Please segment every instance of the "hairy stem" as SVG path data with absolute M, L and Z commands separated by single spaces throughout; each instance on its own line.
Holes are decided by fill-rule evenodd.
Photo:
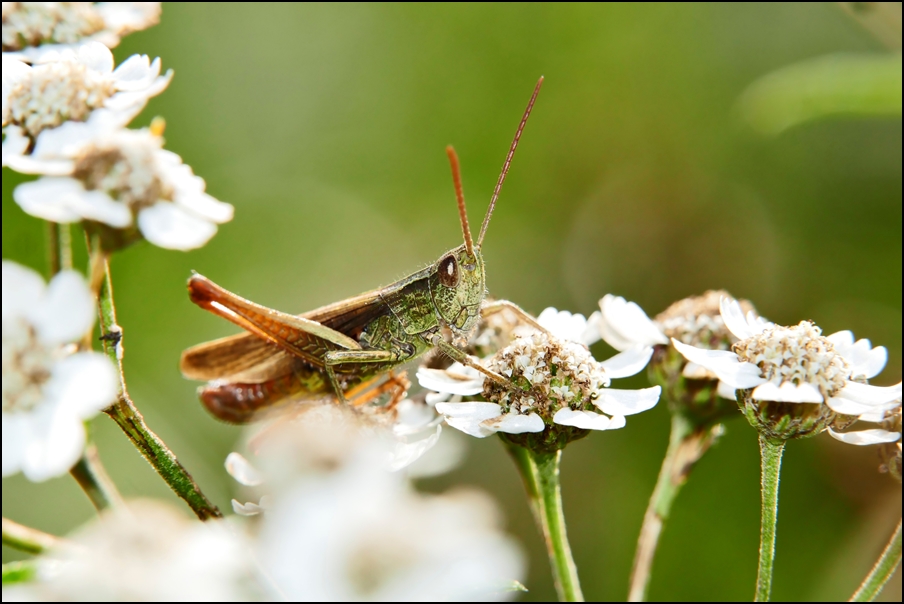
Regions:
M 120 392 L 116 402 L 104 410 L 121 428 L 144 457 L 177 495 L 186 502 L 201 520 L 223 517 L 221 513 L 206 497 L 175 455 L 157 435 L 149 429 L 140 413 L 128 394 L 122 364 L 122 329 L 117 325 L 111 278 L 106 255 L 97 241 L 90 244 L 91 256 L 91 273 L 89 281 L 98 293 L 100 320 L 104 352 L 118 366 L 120 381 Z
M 760 435 L 761 467 L 761 530 L 759 554 L 759 560 L 755 601 L 760 602 L 769 601 L 771 593 L 775 548 L 775 543 L 778 503 L 779 480 L 784 442 L 773 443 Z
M 674 413 L 672 419 L 669 445 L 662 464 L 658 479 L 647 508 L 639 537 L 630 580 L 628 601 L 641 602 L 646 600 L 653 560 L 657 549 L 660 535 L 665 521 L 668 517 L 673 503 L 694 465 L 712 444 L 719 433 L 720 425 L 714 428 L 706 427 L 695 427 L 693 423 L 680 413 Z
M 70 472 L 96 509 L 98 511 L 121 504 L 122 499 L 115 485 L 110 478 L 100 461 L 97 449 L 93 442 L 88 442 L 82 456 Z
M 2 541 L 3 545 L 25 552 L 38 555 L 48 549 L 58 547 L 64 544 L 65 540 L 39 530 L 15 522 L 3 516 L 2 521 Z
M 561 450 L 554 453 L 537 453 L 513 444 L 508 444 L 509 450 L 522 476 L 533 514 L 546 543 L 556 590 L 560 601 L 579 602 L 584 599 L 567 536 L 560 489 L 559 472 L 561 457 Z
M 885 585 L 893 575 L 901 561 L 902 553 L 902 522 L 899 520 L 895 531 L 876 563 L 860 586 L 850 599 L 849 602 L 869 602 L 874 600 L 881 592 Z

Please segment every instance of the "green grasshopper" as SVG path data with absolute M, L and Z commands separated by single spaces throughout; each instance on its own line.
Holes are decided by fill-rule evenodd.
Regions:
M 189 298 L 199 306 L 244 328 L 247 332 L 194 346 L 182 352 L 181 371 L 186 378 L 211 382 L 198 392 L 203 405 L 217 418 L 234 424 L 252 421 L 258 413 L 282 401 L 335 395 L 341 402 L 370 388 L 369 394 L 386 391 L 386 384 L 397 386 L 402 396 L 408 384 L 391 375 L 392 369 L 434 349 L 504 385 L 511 386 L 506 378 L 485 368 L 455 345 L 465 345 L 482 316 L 509 307 L 528 323 L 542 330 L 533 318 L 508 300 L 486 302 L 485 263 L 480 250 L 487 227 L 522 133 L 543 81 L 540 77 L 517 129 L 496 185 L 475 246 L 469 230 L 458 159 L 452 147 L 447 147 L 465 243 L 444 253 L 433 265 L 389 285 L 297 316 L 258 305 L 224 289 L 197 273 L 188 280 Z M 387 371 L 391 377 L 380 389 L 371 387 Z

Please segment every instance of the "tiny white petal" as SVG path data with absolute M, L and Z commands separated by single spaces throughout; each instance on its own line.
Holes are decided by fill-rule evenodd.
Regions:
M 553 422 L 560 425 L 572 426 L 584 429 L 595 430 L 605 430 L 610 429 L 611 419 L 605 415 L 587 411 L 580 411 L 564 407 L 558 410 L 553 418 Z
M 81 338 L 94 325 L 95 311 L 95 301 L 83 277 L 74 270 L 64 270 L 53 277 L 42 300 L 27 311 L 27 315 L 35 326 L 42 341 L 54 344 L 68 343 Z
M 422 438 L 413 442 L 396 442 L 392 453 L 389 466 L 389 471 L 397 471 L 406 468 L 420 458 L 437 443 L 440 437 L 443 425 L 437 424 L 431 434 L 425 438 Z
M 20 184 L 13 190 L 13 198 L 26 214 L 54 222 L 63 223 L 79 222 L 82 218 L 72 207 L 70 201 L 73 196 L 81 194 L 85 191 L 79 182 L 74 179 L 65 177 L 44 177 L 37 180 Z
M 239 483 L 246 486 L 258 486 L 264 482 L 263 476 L 247 459 L 237 452 L 232 452 L 228 454 L 224 464 L 227 472 Z
M 23 413 L 8 413 L 4 411 L 2 415 L 2 477 L 10 476 L 20 471 L 22 467 L 27 444 L 31 439 L 31 428 L 28 416 Z
M 202 246 L 213 237 L 217 230 L 215 225 L 191 214 L 172 203 L 166 202 L 161 202 L 140 211 L 138 217 L 138 225 L 143 236 L 153 244 L 167 249 L 184 250 L 194 249 Z
M 800 403 L 822 403 L 824 398 L 815 385 L 807 383 L 795 384 L 786 381 L 782 383 L 768 382 L 756 387 L 751 394 L 754 400 L 783 402 Z
M 883 346 L 879 346 L 869 351 L 865 359 L 856 365 L 853 369 L 855 376 L 859 371 L 868 379 L 876 376 L 884 369 L 887 363 L 888 355 L 887 349 Z
M 581 314 L 573 314 L 567 310 L 559 311 L 552 306 L 543 310 L 537 318 L 537 322 L 559 338 L 581 343 L 583 343 L 583 338 L 588 325 L 587 319 Z
M 850 400 L 840 395 L 835 397 L 831 397 L 825 402 L 834 412 L 846 415 L 860 416 L 874 410 L 872 406 Z
M 690 361 L 687 361 L 681 373 L 685 377 L 691 379 L 713 379 L 713 372 L 698 364 Z
M 887 412 L 886 410 L 871 410 L 867 412 L 860 415 L 858 419 L 864 421 L 875 422 L 875 423 L 883 421 L 885 419 Z
M 103 353 L 85 351 L 74 354 L 64 358 L 54 364 L 51 377 L 44 387 L 45 398 L 49 401 L 53 401 L 60 406 L 57 414 L 63 414 L 82 419 L 90 418 L 102 409 L 113 403 L 118 393 L 119 384 L 116 370 L 110 360 Z
M 649 388 L 629 390 L 606 388 L 599 391 L 599 397 L 593 402 L 600 410 L 610 415 L 633 415 L 653 408 L 658 402 L 661 395 L 661 386 L 655 386 Z
M 464 396 L 471 396 L 481 393 L 483 389 L 484 375 L 475 378 L 449 370 L 446 371 L 421 367 L 417 372 L 417 378 L 420 385 L 424 388 L 430 390 Z
M 707 350 L 688 345 L 672 338 L 672 343 L 675 347 L 685 358 L 710 370 L 721 380 L 738 389 L 755 387 L 766 382 L 758 366 L 747 362 L 740 362 L 736 354 L 730 351 Z
M 448 425 L 475 437 L 482 438 L 493 434 L 497 431 L 481 426 L 482 421 L 502 415 L 502 408 L 498 404 L 482 402 L 467 402 L 465 403 L 436 403 L 436 410 L 445 416 Z
M 902 383 L 887 387 L 876 386 L 849 381 L 841 391 L 840 396 L 852 401 L 875 407 L 889 404 L 902 399 Z
M 730 385 L 720 380 L 717 386 L 717 393 L 720 397 L 731 400 L 736 400 L 736 389 Z
M 211 196 L 203 192 L 182 195 L 177 191 L 174 201 L 179 205 L 201 218 L 220 224 L 232 220 L 234 213 L 234 209 L 232 205 L 218 200 Z
M 46 286 L 42 277 L 35 271 L 10 260 L 2 260 L 2 317 L 4 321 L 12 317 L 24 315 L 43 298 Z
M 623 428 L 626 424 L 626 420 L 625 416 L 621 415 L 612 415 L 608 429 L 610 430 L 619 429 Z
M 31 416 L 33 437 L 25 449 L 22 470 L 25 477 L 34 482 L 41 482 L 68 472 L 80 457 L 86 441 L 85 429 L 81 419 L 68 413 L 51 413 L 39 417 Z
M 481 422 L 481 426 L 493 430 L 513 434 L 542 432 L 545 428 L 545 424 L 540 416 L 535 413 L 531 413 L 528 415 L 518 415 L 509 413 L 485 420 Z
M 624 351 L 600 363 L 606 373 L 607 377 L 614 379 L 632 376 L 643 370 L 647 365 L 653 353 L 653 347 L 645 347 L 641 348 L 635 348 Z
M 241 516 L 255 516 L 264 511 L 264 507 L 259 504 L 253 502 L 241 503 L 235 499 L 232 499 L 231 502 L 234 513 Z
M 159 64 L 156 72 L 151 69 L 149 57 L 146 55 L 136 55 L 131 56 L 117 67 L 113 73 L 116 82 L 117 88 L 121 90 L 131 91 L 144 90 L 159 73 Z
M 623 298 L 607 294 L 600 301 L 601 314 L 598 323 L 601 337 L 614 348 L 621 351 L 638 346 L 651 346 L 657 344 L 667 344 L 668 340 L 657 325 L 651 321 L 644 311 L 635 302 L 628 302 Z
M 599 324 L 601 317 L 600 311 L 594 311 L 587 319 L 586 325 L 579 341 L 588 347 L 601 340 L 601 334 Z
M 764 320 L 760 320 L 754 313 L 748 313 L 746 317 L 738 301 L 724 296 L 720 298 L 720 311 L 726 327 L 740 340 L 746 339 L 762 333 L 770 324 Z
M 901 438 L 901 434 L 897 432 L 891 432 L 880 429 L 872 429 L 842 433 L 834 431 L 831 427 L 828 430 L 831 436 L 839 441 L 854 445 L 867 445 L 896 442 Z
M 105 74 L 112 72 L 114 63 L 113 56 L 110 50 L 105 46 L 98 42 L 87 42 L 79 47 L 77 55 L 79 62 L 91 69 Z
M 825 337 L 837 348 L 845 348 L 853 345 L 855 340 L 854 335 L 851 330 L 845 330 L 836 332 Z
M 8 160 L 20 156 L 25 152 L 29 146 L 31 141 L 24 133 L 23 128 L 13 125 L 8 125 L 3 130 L 4 138 L 2 144 L 2 164 L 5 166 L 10 165 Z M 3 115 L 7 114 L 4 108 Z M 4 94 L 4 103 L 6 102 Z

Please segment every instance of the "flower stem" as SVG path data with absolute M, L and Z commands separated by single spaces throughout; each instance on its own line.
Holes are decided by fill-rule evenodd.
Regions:
M 652 565 L 661 532 L 665 521 L 668 517 L 673 503 L 694 465 L 714 442 L 721 431 L 719 425 L 713 427 L 703 426 L 697 427 L 686 417 L 679 413 L 673 413 L 669 445 L 661 467 L 658 479 L 647 508 L 639 538 L 631 575 L 628 600 L 632 602 L 641 602 L 646 600 Z
M 874 600 L 894 573 L 901 561 L 902 553 L 902 523 L 899 519 L 895 532 L 874 566 L 861 585 L 849 600 L 851 602 L 869 602 Z
M 148 428 L 142 416 L 128 394 L 122 364 L 122 329 L 117 325 L 110 272 L 106 255 L 97 241 L 92 241 L 89 246 L 91 258 L 89 283 L 97 288 L 101 327 L 104 352 L 119 369 L 120 392 L 116 402 L 104 410 L 121 428 L 144 457 L 177 495 L 186 502 L 200 519 L 221 518 L 222 514 L 206 497 L 175 455 L 157 435 Z
M 567 536 L 560 489 L 559 472 L 561 457 L 561 450 L 551 453 L 538 453 L 517 445 L 507 443 L 510 452 L 522 476 L 535 519 L 546 543 L 555 585 L 560 601 L 579 602 L 584 600 Z
M 70 472 L 96 509 L 98 511 L 121 504 L 122 498 L 100 461 L 97 449 L 93 442 L 88 442 L 82 456 Z
M 65 540 L 39 530 L 15 522 L 3 516 L 2 521 L 2 544 L 21 551 L 33 554 L 39 554 L 47 550 L 64 544 Z
M 772 442 L 760 435 L 759 439 L 761 455 L 761 528 L 759 555 L 759 560 L 755 601 L 761 602 L 770 601 L 773 571 L 778 504 L 778 495 L 782 453 L 785 445 L 784 441 Z

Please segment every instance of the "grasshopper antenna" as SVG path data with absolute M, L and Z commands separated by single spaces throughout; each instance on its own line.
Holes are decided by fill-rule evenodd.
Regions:
M 450 144 L 446 149 L 451 168 L 460 217 L 464 240 L 468 254 L 473 256 L 473 243 L 468 221 L 462 185 L 459 160 L 453 147 Z
M 522 133 L 544 80 L 542 75 L 538 81 L 517 130 L 496 185 L 485 217 L 482 224 L 477 243 L 477 248 L 481 247 L 490 219 L 503 184 Z

